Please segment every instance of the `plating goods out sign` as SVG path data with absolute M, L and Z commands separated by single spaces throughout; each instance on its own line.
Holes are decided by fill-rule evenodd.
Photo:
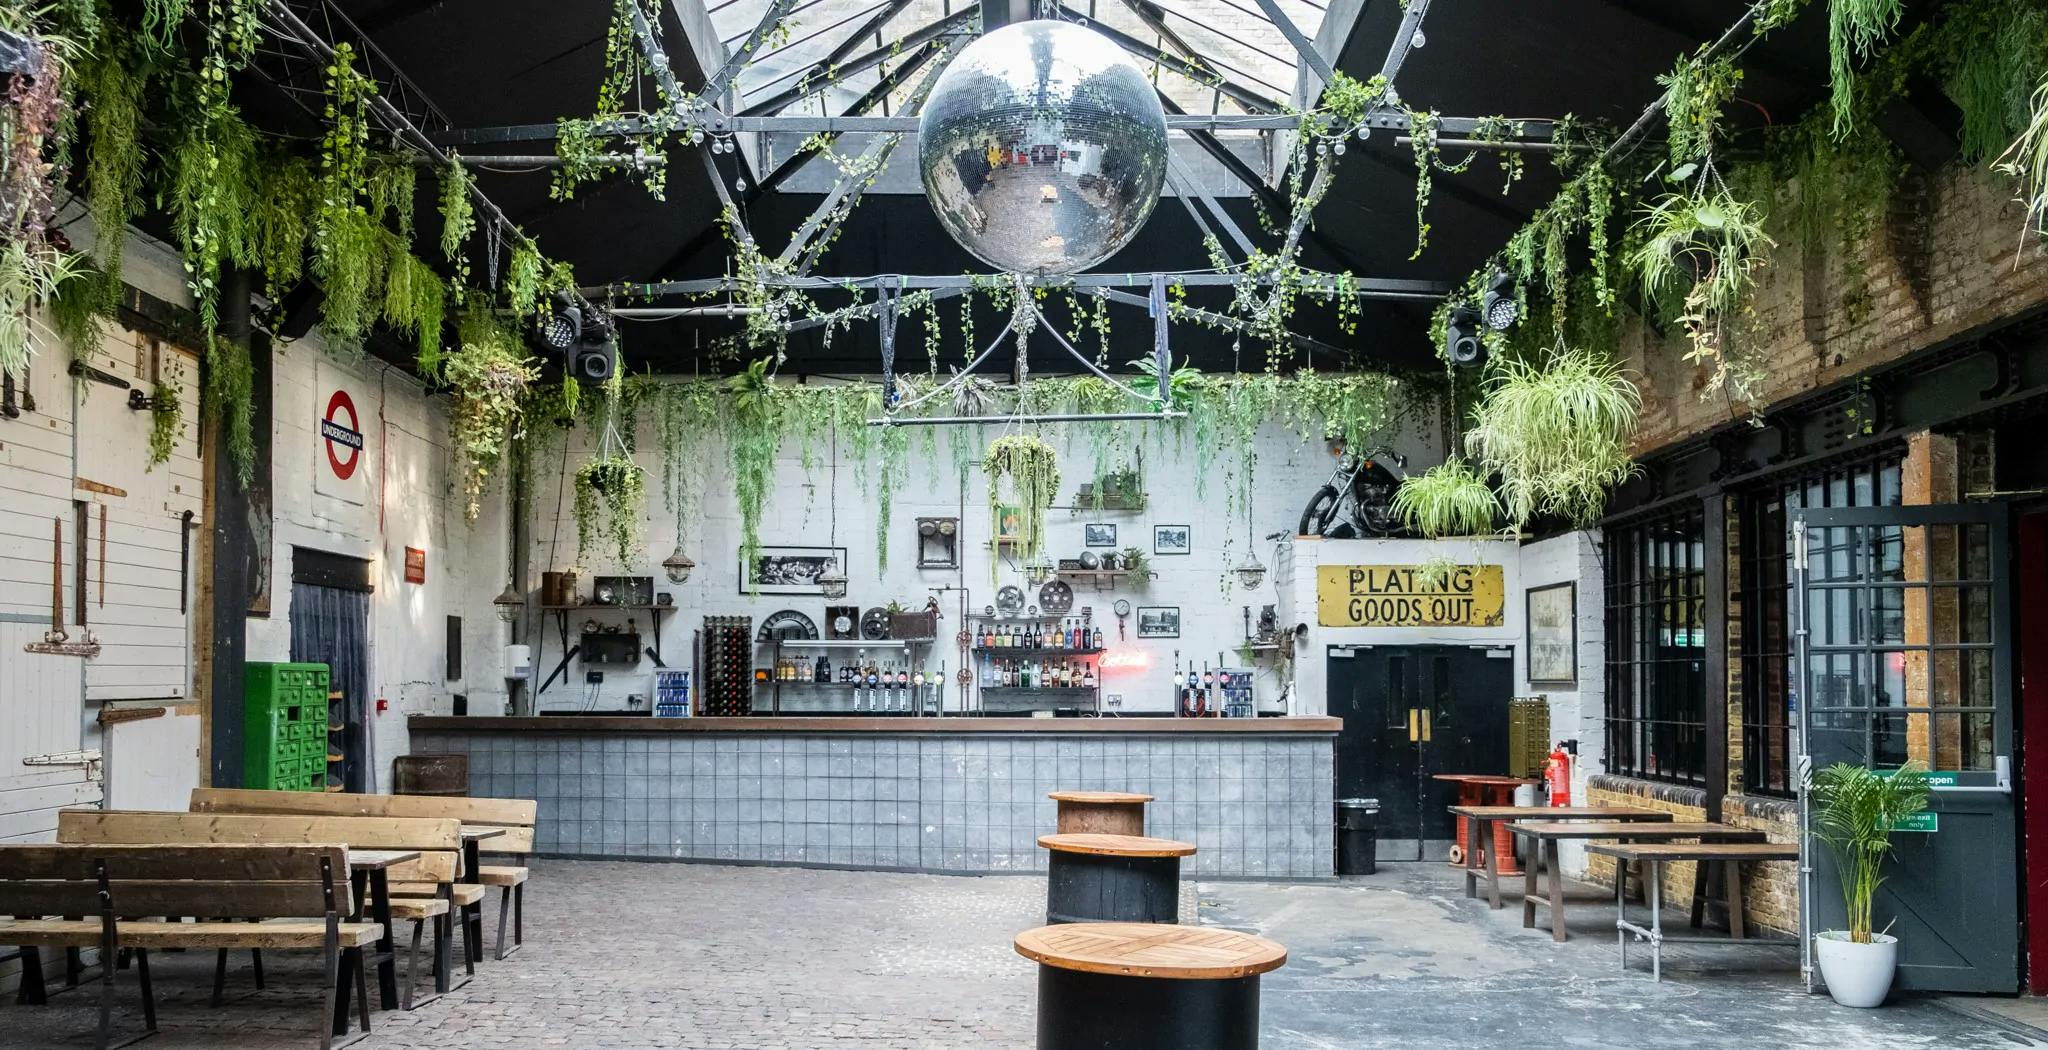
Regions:
M 1498 627 L 1504 622 L 1505 596 L 1503 567 L 1499 565 L 1455 565 L 1447 581 L 1432 579 L 1417 565 L 1338 565 L 1320 567 L 1318 583 L 1319 624 L 1332 627 Z

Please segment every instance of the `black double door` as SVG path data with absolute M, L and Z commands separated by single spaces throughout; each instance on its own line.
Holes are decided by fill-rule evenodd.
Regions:
M 1328 659 L 1328 714 L 1344 719 L 1337 743 L 1338 796 L 1377 798 L 1380 804 L 1378 855 L 1385 860 L 1442 857 L 1455 833 L 1455 823 L 1444 807 L 1456 803 L 1456 785 L 1433 778 L 1438 773 L 1507 773 L 1507 711 L 1512 689 L 1512 648 L 1450 645 L 1331 647 Z

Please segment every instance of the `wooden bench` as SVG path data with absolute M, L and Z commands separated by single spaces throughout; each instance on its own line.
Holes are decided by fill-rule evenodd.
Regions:
M 195 788 L 190 797 L 192 812 L 293 814 L 375 817 L 456 818 L 469 827 L 499 827 L 503 833 L 481 841 L 466 840 L 465 881 L 501 890 L 495 956 L 501 960 L 523 945 L 523 893 L 530 871 L 523 865 L 488 865 L 480 863 L 480 852 L 526 856 L 533 852 L 537 803 L 533 800 L 439 796 L 320 793 L 242 789 Z M 468 919 L 465 940 L 473 954 L 481 951 L 481 894 L 461 890 L 457 896 L 473 898 L 460 903 Z M 509 948 L 506 936 L 507 916 L 511 918 L 512 936 Z
M 1081 833 L 1044 835 L 1038 845 L 1051 851 L 1048 866 L 1047 923 L 1114 922 L 1173 923 L 1178 919 L 1179 859 L 1197 852 L 1194 845 L 1173 840 L 1137 836 Z
M 1545 807 L 1457 805 L 1448 807 L 1448 811 L 1467 824 L 1473 841 L 1488 842 L 1507 839 L 1507 833 L 1493 830 L 1494 824 L 1520 820 L 1662 822 L 1671 821 L 1672 815 L 1663 811 L 1632 807 L 1608 806 Z M 1503 873 L 1498 857 L 1499 849 L 1467 850 L 1465 857 L 1465 885 L 1467 898 L 1476 897 L 1479 874 L 1483 870 L 1487 880 L 1489 905 L 1496 910 L 1503 907 L 1499 879 Z M 1540 857 L 1531 856 L 1530 865 L 1540 865 Z
M 1660 874 L 1663 863 L 1694 862 L 1699 864 L 1690 926 L 1697 929 L 1703 924 L 1705 899 L 1704 892 L 1709 866 L 1718 867 L 1731 940 L 1773 947 L 1800 947 L 1798 939 L 1747 941 L 1741 866 L 1744 862 L 1798 860 L 1797 844 L 1759 841 L 1725 842 L 1598 843 L 1587 846 L 1589 852 L 1614 857 L 1618 868 L 1632 861 L 1644 864 L 1649 897 L 1650 925 L 1646 928 L 1628 920 L 1626 898 L 1617 879 L 1616 923 L 1622 966 L 1627 969 L 1627 946 L 1631 935 L 1652 945 L 1652 980 L 1661 981 L 1661 945 L 1667 942 L 1703 942 L 1725 943 L 1722 938 L 1665 936 L 1661 926 L 1662 900 Z
M 1152 795 L 1109 791 L 1054 791 L 1047 796 L 1057 802 L 1056 832 L 1064 834 L 1090 833 L 1140 836 L 1144 835 L 1145 805 L 1154 799 Z
M 1240 1050 L 1258 1046 L 1259 976 L 1286 963 L 1286 948 L 1272 941 L 1235 931 L 1202 927 L 1128 923 L 1050 924 L 1017 934 L 1013 946 L 1018 953 L 1040 964 L 1036 1043 L 1039 1050 L 1110 1047 L 1122 1050 Z
M 1540 895 L 1537 888 L 1538 865 L 1532 864 L 1526 868 L 1523 917 L 1523 928 L 1533 928 L 1536 906 L 1544 903 L 1551 911 L 1553 938 L 1560 943 L 1567 940 L 1564 915 L 1565 901 L 1558 861 L 1558 842 L 1568 839 L 1612 839 L 1625 842 L 1686 840 L 1715 841 L 1763 841 L 1762 832 L 1714 822 L 1587 821 L 1558 821 L 1508 824 L 1511 834 L 1531 839 L 1533 846 L 1542 850 L 1542 866 L 1548 870 L 1548 899 Z M 1618 892 L 1625 881 L 1625 867 L 1615 873 Z
M 351 982 L 359 998 L 363 1032 L 371 1028 L 361 952 L 387 936 L 382 924 L 343 920 L 348 868 L 344 847 L 332 843 L 287 846 L 215 845 L 60 845 L 0 846 L 0 914 L 17 916 L 0 922 L 0 942 L 36 948 L 99 949 L 101 968 L 97 1047 L 108 1047 L 116 960 L 121 950 L 133 951 L 146 1028 L 156 1032 L 156 1009 L 149 967 L 150 949 L 311 949 L 323 952 L 326 1003 L 319 1024 L 320 1046 L 328 1048 L 335 1034 L 346 1034 Z M 158 916 L 219 920 L 263 920 L 188 923 Z
M 352 874 L 352 915 L 372 911 L 388 927 L 376 950 L 380 998 L 385 1008 L 402 1005 L 398 992 L 390 922 L 413 921 L 412 946 L 415 956 L 423 924 L 433 923 L 435 932 L 435 990 L 449 990 L 452 909 L 461 853 L 461 825 L 453 819 L 333 817 L 213 814 L 75 809 L 59 812 L 58 842 L 88 844 L 295 844 L 339 842 L 352 849 L 418 851 L 419 857 L 381 870 Z M 419 896 L 441 898 L 449 905 L 407 904 L 399 897 L 403 885 Z M 227 954 L 222 951 L 216 965 L 216 1001 L 224 987 Z M 408 989 L 416 983 L 416 973 L 408 973 Z

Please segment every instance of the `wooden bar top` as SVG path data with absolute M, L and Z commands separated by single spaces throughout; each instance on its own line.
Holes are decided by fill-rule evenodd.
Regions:
M 1343 720 L 1329 717 L 1299 717 L 1246 719 L 1104 718 L 923 717 L 713 717 L 659 718 L 648 716 L 590 716 L 512 717 L 413 715 L 408 724 L 415 731 L 447 731 L 570 734 L 732 732 L 815 734 L 1053 734 L 1335 735 Z
M 1629 860 L 1652 860 L 1674 862 L 1709 860 L 1728 860 L 1789 861 L 1798 859 L 1798 846 L 1792 843 L 1756 842 L 1722 842 L 1718 843 L 1592 843 L 1587 846 L 1588 851 Z

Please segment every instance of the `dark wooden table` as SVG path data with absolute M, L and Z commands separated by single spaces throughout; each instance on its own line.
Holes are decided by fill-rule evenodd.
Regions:
M 420 858 L 419 851 L 393 850 L 349 850 L 346 855 L 351 886 L 351 911 L 347 922 L 372 921 L 382 925 L 374 956 L 381 1008 L 386 1010 L 393 1009 L 399 1002 L 395 972 L 395 949 L 388 878 L 390 867 Z M 348 1031 L 346 996 L 337 996 L 336 1035 L 346 1035 Z
M 1474 807 L 1487 805 L 1504 806 L 1511 804 L 1514 789 L 1521 786 L 1538 784 L 1534 779 L 1488 774 L 1439 773 L 1432 778 L 1458 784 L 1460 807 Z M 1505 834 L 1496 832 L 1496 841 L 1485 844 L 1470 834 L 1470 822 L 1461 815 L 1457 820 L 1456 836 L 1465 858 L 1454 863 L 1468 862 L 1475 849 L 1501 850 L 1508 854 L 1500 869 L 1507 874 L 1518 874 L 1519 870 L 1512 856 L 1511 843 Z
M 473 884 L 480 883 L 480 841 L 504 835 L 508 828 L 497 826 L 464 824 L 460 829 L 463 848 L 463 869 L 458 878 L 462 883 Z M 462 921 L 466 924 L 464 942 L 467 965 L 472 966 L 483 959 L 482 946 L 482 909 L 480 900 L 464 907 Z
M 1562 821 L 1593 820 L 1598 821 L 1658 822 L 1671 820 L 1671 814 L 1663 811 L 1631 807 L 1608 806 L 1544 807 L 1496 806 L 1451 806 L 1449 811 L 1470 824 L 1474 838 L 1488 842 L 1490 834 L 1505 839 L 1507 833 L 1493 831 L 1495 824 L 1523 820 Z M 1500 885 L 1501 870 L 1495 859 L 1499 851 L 1490 849 L 1485 851 L 1482 865 L 1478 851 L 1467 850 L 1465 869 L 1466 896 L 1477 897 L 1476 887 L 1482 869 L 1487 879 L 1489 904 L 1495 911 L 1503 907 Z M 1532 864 L 1541 859 L 1532 857 Z
M 1771 947 L 1800 947 L 1798 939 L 1747 940 L 1743 903 L 1741 864 L 1746 861 L 1797 861 L 1797 844 L 1764 842 L 1661 843 L 1597 843 L 1587 846 L 1589 852 L 1615 857 L 1618 870 L 1631 861 L 1644 864 L 1649 897 L 1650 924 L 1647 928 L 1628 920 L 1626 898 L 1617 879 L 1616 924 L 1622 968 L 1628 967 L 1626 949 L 1631 935 L 1651 944 L 1653 981 L 1661 981 L 1661 945 L 1666 942 L 1725 942 L 1720 937 L 1666 936 L 1662 931 L 1660 874 L 1663 863 L 1692 861 L 1701 865 L 1695 884 L 1704 883 L 1708 863 L 1720 866 L 1731 940 Z M 1702 926 L 1705 897 L 1696 889 L 1690 924 L 1694 929 Z
M 1558 859 L 1558 842 L 1565 840 L 1611 839 L 1625 842 L 1694 840 L 1759 842 L 1766 839 L 1762 832 L 1714 822 L 1593 821 L 1589 820 L 1502 824 L 1511 834 L 1527 838 L 1541 851 L 1541 866 L 1547 869 L 1549 897 L 1540 896 L 1537 885 L 1538 865 L 1531 865 L 1526 872 L 1523 917 L 1523 928 L 1534 928 L 1535 908 L 1540 903 L 1547 904 L 1551 912 L 1553 939 L 1559 943 L 1567 940 L 1564 915 L 1565 901 Z M 1617 866 L 1616 879 L 1618 889 L 1625 881 L 1626 866 Z

